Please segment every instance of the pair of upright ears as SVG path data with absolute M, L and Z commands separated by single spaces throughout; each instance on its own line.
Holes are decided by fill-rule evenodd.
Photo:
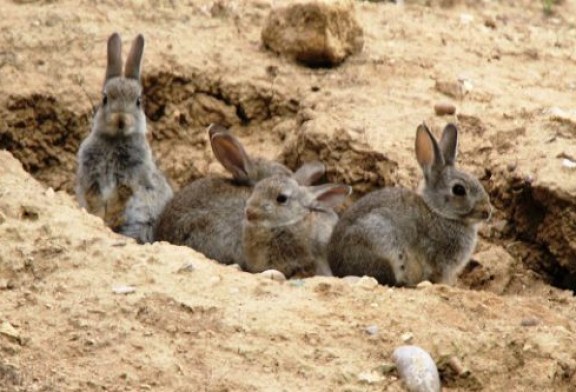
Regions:
M 121 39 L 118 33 L 114 33 L 108 38 L 107 51 L 107 64 L 105 82 L 115 77 L 122 77 L 122 44 Z M 140 70 L 144 47 L 144 38 L 142 34 L 138 34 L 132 43 L 126 62 L 124 73 L 124 77 L 140 81 Z
M 425 123 L 418 126 L 416 134 L 415 147 L 416 157 L 419 164 L 426 174 L 435 170 L 440 170 L 446 166 L 454 166 L 457 154 L 458 142 L 458 131 L 457 126 L 451 123 L 447 124 L 443 130 L 439 143 Z

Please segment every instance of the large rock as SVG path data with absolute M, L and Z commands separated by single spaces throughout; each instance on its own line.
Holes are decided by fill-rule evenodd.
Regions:
M 265 46 L 273 51 L 288 57 L 312 67 L 330 67 L 340 64 L 350 55 L 361 51 L 364 43 L 363 31 L 356 19 L 353 0 L 316 0 L 312 1 L 296 1 L 286 6 L 272 9 L 262 33 L 262 39 Z

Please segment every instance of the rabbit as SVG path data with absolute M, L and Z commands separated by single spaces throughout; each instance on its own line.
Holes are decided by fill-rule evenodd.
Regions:
M 81 143 L 77 156 L 76 194 L 79 204 L 89 212 L 102 218 L 112 230 L 135 239 L 140 243 L 151 242 L 155 221 L 172 195 L 172 190 L 167 180 L 155 164 L 150 147 L 146 138 L 147 127 L 142 101 L 142 87 L 140 81 L 140 69 L 144 46 L 144 39 L 142 35 L 138 35 L 133 42 L 125 66 L 124 75 L 122 75 L 121 40 L 119 34 L 115 33 L 109 37 L 107 47 L 107 63 L 102 102 L 94 116 L 91 132 Z
M 174 198 L 167 204 L 158 221 L 155 230 L 155 241 L 167 241 L 177 245 L 186 245 L 223 264 L 237 264 L 244 267 L 244 258 L 242 248 L 242 222 L 245 204 L 252 191 L 253 186 L 262 179 L 275 174 L 292 175 L 292 171 L 282 164 L 268 160 L 250 157 L 239 140 L 224 127 L 216 124 L 211 124 L 208 128 L 210 142 L 214 155 L 227 171 L 232 174 L 232 178 L 211 176 L 202 178 L 192 182 L 175 194 Z M 321 162 L 313 162 L 303 165 L 294 175 L 303 185 L 318 181 L 324 174 L 325 168 Z
M 243 246 L 245 254 L 246 270 L 255 273 L 272 269 L 282 272 L 286 278 L 297 277 L 302 278 L 317 275 L 332 276 L 327 260 L 326 250 L 332 231 L 338 220 L 338 216 L 333 209 L 343 203 L 352 190 L 350 186 L 337 184 L 328 184 L 317 186 L 302 186 L 293 178 L 283 175 L 276 175 L 259 181 L 246 203 L 243 225 Z
M 328 258 L 331 269 L 336 276 L 357 275 L 368 275 L 377 279 L 379 283 L 394 286 L 413 286 L 425 280 L 435 283 L 452 284 L 467 262 L 475 246 L 478 224 L 490 218 L 492 209 L 488 195 L 479 181 L 468 173 L 458 170 L 455 166 L 458 141 L 458 128 L 453 124 L 449 124 L 444 128 L 440 142 L 436 140 L 427 126 L 422 124 L 417 128 L 415 144 L 416 157 L 425 177 L 417 192 L 399 188 L 387 188 L 370 193 L 359 200 L 343 213 L 333 232 L 329 247 Z

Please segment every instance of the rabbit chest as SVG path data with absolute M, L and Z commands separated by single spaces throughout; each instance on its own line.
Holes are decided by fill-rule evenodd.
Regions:
M 139 187 L 152 188 L 152 182 L 150 178 L 152 169 L 150 165 L 151 160 L 149 148 L 146 144 L 136 143 L 132 140 L 123 143 L 118 141 L 94 140 L 88 138 L 85 145 L 81 146 L 79 176 L 81 196 L 88 211 L 103 218 L 107 225 L 114 229 L 123 224 L 123 213 L 129 200 L 137 191 Z
M 254 272 L 261 272 L 270 269 L 275 269 L 281 272 L 287 277 L 301 277 L 314 276 L 316 269 L 316 257 L 313 253 L 305 225 L 301 224 L 269 228 L 246 224 L 243 231 L 243 239 L 247 270 Z

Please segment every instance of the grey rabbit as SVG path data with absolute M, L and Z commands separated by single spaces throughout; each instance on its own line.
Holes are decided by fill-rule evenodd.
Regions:
M 177 245 L 186 245 L 223 264 L 237 264 L 244 268 L 244 259 L 242 247 L 242 222 L 245 204 L 251 193 L 254 185 L 259 181 L 275 174 L 292 175 L 292 171 L 282 164 L 259 158 L 250 158 L 240 141 L 223 126 L 212 124 L 208 129 L 211 147 L 216 158 L 228 172 L 232 174 L 232 178 L 209 176 L 194 181 L 181 189 L 167 205 L 159 218 L 155 231 L 155 240 L 170 242 Z M 293 176 L 303 183 L 313 183 L 324 175 L 325 166 L 317 161 L 303 165 Z
M 78 166 L 76 180 L 76 193 L 79 204 L 89 212 L 102 218 L 112 230 L 133 238 L 140 242 L 151 242 L 155 221 L 172 195 L 172 189 L 164 176 L 155 164 L 150 147 L 146 138 L 147 127 L 142 101 L 142 87 L 140 81 L 140 69 L 144 46 L 144 39 L 142 35 L 138 35 L 133 42 L 125 65 L 124 76 L 122 72 L 121 41 L 119 34 L 115 33 L 109 37 L 107 47 L 107 63 L 102 102 L 95 114 L 90 134 L 82 142 L 77 156 Z
M 258 182 L 246 204 L 243 226 L 243 243 L 246 261 L 246 270 L 254 273 L 274 269 L 283 273 L 286 278 L 296 277 L 301 278 L 317 275 L 332 276 L 327 260 L 327 247 L 332 231 L 338 220 L 338 216 L 333 209 L 343 203 L 351 191 L 351 186 L 336 184 L 328 184 L 316 186 L 302 186 L 293 178 L 282 175 L 276 175 Z
M 370 193 L 359 200 L 345 211 L 333 232 L 329 248 L 329 263 L 335 276 L 364 275 L 375 277 L 381 284 L 410 286 L 426 280 L 436 283 L 452 284 L 467 262 L 475 246 L 479 223 L 490 218 L 492 208 L 487 194 L 480 182 L 468 173 L 459 170 L 455 167 L 458 139 L 458 128 L 453 124 L 447 124 L 438 143 L 427 126 L 423 124 L 417 128 L 415 146 L 416 157 L 425 177 L 417 192 L 399 188 L 387 188 Z

